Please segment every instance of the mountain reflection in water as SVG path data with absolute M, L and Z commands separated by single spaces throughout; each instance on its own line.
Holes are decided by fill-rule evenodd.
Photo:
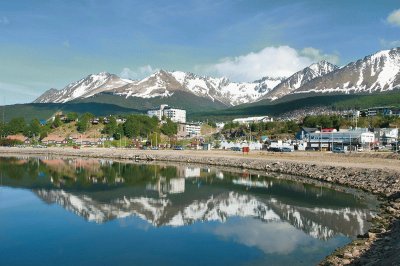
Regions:
M 263 232 L 267 232 L 271 225 L 286 230 L 291 226 L 298 229 L 314 238 L 328 239 L 340 234 L 351 237 L 364 233 L 368 228 L 367 220 L 373 215 L 367 202 L 354 195 L 329 189 L 273 177 L 253 175 L 246 172 L 236 173 L 226 172 L 213 168 L 186 166 L 172 166 L 168 164 L 126 164 L 112 161 L 87 159 L 28 158 L 24 159 L 8 158 L 1 158 L 2 185 L 6 186 L 31 189 L 36 195 L 48 203 L 55 203 L 91 222 L 101 223 L 130 216 L 137 216 L 157 227 L 165 226 L 178 227 L 200 222 L 218 221 L 224 223 L 232 217 L 251 217 L 262 221 Z M 230 234 L 229 229 L 221 229 L 217 233 L 224 237 Z M 232 232 L 236 238 L 244 238 L 240 231 L 235 228 Z

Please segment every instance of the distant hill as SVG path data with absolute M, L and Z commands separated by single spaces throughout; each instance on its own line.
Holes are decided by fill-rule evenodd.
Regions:
M 362 109 L 379 106 L 393 106 L 400 107 L 400 90 L 384 93 L 359 95 L 355 94 L 337 95 L 328 95 L 312 94 L 307 97 L 303 97 L 306 95 L 289 95 L 276 101 L 263 100 L 255 103 L 243 105 L 227 108 L 222 105 L 218 108 L 207 106 L 207 100 L 203 103 L 192 97 L 184 93 L 175 96 L 170 103 L 173 107 L 188 109 L 188 120 L 204 120 L 209 119 L 218 121 L 229 120 L 237 117 L 263 115 L 278 116 L 288 112 L 309 108 L 325 107 L 337 110 Z M 46 103 L 42 104 L 37 103 L 12 105 L 6 106 L 5 113 L 6 122 L 15 117 L 24 117 L 28 121 L 34 118 L 44 119 L 48 118 L 57 111 L 83 113 L 90 112 L 96 115 L 121 114 L 144 113 L 147 109 L 166 102 L 164 98 L 154 98 L 151 103 L 147 102 L 135 97 L 127 99 L 121 98 L 111 94 L 103 93 L 90 98 L 75 101 L 63 104 Z M 114 104 L 106 104 L 110 101 L 116 102 Z M 4 107 L 0 107 L 0 112 L 2 112 Z

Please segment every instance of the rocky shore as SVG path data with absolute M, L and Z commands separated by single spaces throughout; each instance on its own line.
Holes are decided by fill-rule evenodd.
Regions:
M 356 188 L 381 196 L 384 202 L 381 207 L 381 212 L 374 218 L 372 227 L 365 235 L 361 235 L 355 240 L 344 247 L 339 248 L 319 264 L 322 265 L 400 265 L 400 172 L 396 168 L 374 167 L 359 163 L 350 168 L 345 162 L 352 159 L 355 155 L 348 156 L 338 163 L 329 163 L 335 158 L 328 154 L 324 161 L 315 156 L 310 156 L 307 162 L 307 156 L 301 157 L 301 162 L 296 162 L 296 155 L 292 155 L 294 159 L 279 158 L 279 155 L 266 157 L 253 155 L 245 156 L 230 152 L 190 151 L 147 151 L 116 149 L 85 149 L 79 150 L 58 148 L 38 149 L 27 148 L 23 149 L 11 148 L 0 148 L 0 154 L 8 155 L 75 156 L 116 159 L 141 161 L 139 160 L 153 161 L 182 162 L 227 167 L 234 167 L 301 176 L 315 180 Z M 395 161 L 398 165 L 398 157 L 388 156 L 387 161 L 388 165 Z M 378 158 L 380 155 L 371 155 Z

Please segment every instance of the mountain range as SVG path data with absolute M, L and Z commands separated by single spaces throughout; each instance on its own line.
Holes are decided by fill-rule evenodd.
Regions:
M 161 70 L 141 80 L 132 80 L 120 78 L 116 75 L 104 72 L 96 74 L 92 74 L 76 82 L 69 84 L 63 90 L 50 89 L 34 101 L 36 103 L 64 103 L 79 99 L 85 99 L 103 93 L 109 93 L 113 95 L 122 97 L 126 99 L 135 97 L 145 99 L 160 98 L 170 98 L 179 93 L 188 93 L 197 97 L 205 98 L 214 102 L 217 102 L 227 106 L 233 106 L 245 103 L 253 102 L 265 95 L 274 87 L 281 82 L 284 78 L 266 78 L 250 83 L 238 83 L 232 82 L 225 78 L 215 78 L 198 76 L 194 74 L 178 71 L 170 72 Z
M 257 81 L 240 83 L 231 81 L 226 78 L 215 78 L 196 75 L 192 73 L 177 71 L 172 72 L 161 70 L 141 80 L 124 79 L 116 75 L 104 72 L 90 75 L 78 81 L 72 83 L 60 90 L 50 89 L 34 101 L 34 103 L 100 102 L 104 103 L 115 101 L 116 97 L 124 101 L 131 101 L 130 107 L 134 107 L 132 100 L 148 102 L 147 106 L 151 107 L 156 104 L 155 100 L 166 102 L 172 101 L 179 102 L 189 97 L 202 101 L 203 106 L 206 102 L 211 106 L 220 108 L 252 103 L 262 100 L 272 102 L 283 99 L 288 96 L 295 95 L 305 97 L 309 95 L 344 94 L 367 94 L 391 91 L 400 88 L 400 48 L 381 51 L 341 67 L 336 66 L 326 61 L 315 63 L 301 70 L 286 78 L 275 78 L 265 77 Z

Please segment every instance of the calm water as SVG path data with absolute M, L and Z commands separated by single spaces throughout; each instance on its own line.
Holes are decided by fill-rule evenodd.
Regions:
M 230 173 L 213 168 L 186 166 L 172 166 L 168 164 L 124 164 L 116 162 L 86 159 L 26 158 L 0 158 L 0 265 L 289 265 L 314 265 L 337 247 L 347 243 L 358 234 L 364 233 L 368 228 L 367 219 L 373 215 L 376 202 L 373 198 L 333 190 L 267 176 L 252 175 L 246 172 Z

